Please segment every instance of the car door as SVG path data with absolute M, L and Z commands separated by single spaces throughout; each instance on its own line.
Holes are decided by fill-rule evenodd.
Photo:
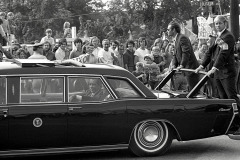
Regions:
M 9 87 L 8 91 L 11 98 L 11 103 L 9 107 L 8 115 L 9 121 L 9 143 L 11 149 L 25 149 L 46 148 L 50 148 L 61 147 L 66 146 L 67 122 L 67 107 L 64 102 L 64 77 L 35 77 L 15 78 L 13 77 L 8 80 Z M 57 83 L 58 87 L 53 87 Z
M 127 127 L 126 105 L 124 101 L 118 101 L 114 100 L 112 96 L 106 86 L 107 85 L 101 84 L 102 91 L 103 90 L 109 94 L 105 100 L 84 101 L 71 103 L 68 106 L 68 110 L 69 115 L 68 120 L 68 141 L 70 146 L 94 146 L 105 145 L 124 144 L 128 143 L 125 134 L 125 127 Z M 75 94 L 81 95 L 83 91 L 77 91 L 71 90 L 69 93 L 69 97 Z M 86 77 L 82 78 L 77 79 L 82 82 L 81 85 L 85 81 L 88 85 L 89 76 L 87 79 Z M 69 83 L 73 83 L 73 78 L 69 78 Z M 80 88 L 75 86 L 71 87 L 68 88 Z M 75 81 L 74 84 L 78 84 Z M 82 88 L 88 88 L 86 87 L 81 87 Z M 100 79 L 99 77 L 96 79 Z
M 7 115 L 8 111 L 8 107 L 6 101 L 6 78 L 2 77 L 1 79 L 0 77 L 0 127 L 1 129 L 0 136 L 2 140 L 1 141 L 0 150 L 4 150 L 8 148 L 9 147 L 8 144 L 8 119 Z

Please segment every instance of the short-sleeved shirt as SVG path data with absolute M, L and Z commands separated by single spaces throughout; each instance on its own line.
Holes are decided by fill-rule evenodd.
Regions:
M 46 36 L 42 38 L 40 43 L 43 43 L 47 41 L 51 44 L 52 48 L 55 44 L 54 38 L 51 37 L 49 38 Z
M 59 60 L 68 59 L 69 53 L 66 49 L 65 51 L 60 48 L 62 47 L 59 47 L 55 53 L 56 60 Z
M 114 59 L 113 58 L 110 51 L 106 51 L 103 49 L 101 49 L 98 54 L 98 57 L 101 63 L 109 64 L 113 64 Z
M 141 62 L 145 63 L 144 58 L 144 57 L 146 54 L 150 54 L 150 51 L 147 49 L 146 48 L 143 50 L 140 48 L 138 48 L 135 52 L 135 56 L 138 56 L 139 62 Z
M 98 54 L 101 49 L 102 51 L 102 48 L 98 47 L 94 49 L 92 53 L 93 54 L 97 57 L 98 57 Z

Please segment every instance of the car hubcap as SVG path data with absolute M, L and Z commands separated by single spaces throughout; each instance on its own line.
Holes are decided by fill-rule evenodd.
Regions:
M 159 134 L 157 129 L 154 127 L 150 126 L 146 128 L 143 132 L 143 137 L 146 141 L 150 142 L 154 142 L 158 137 L 158 133 Z
M 155 147 L 161 143 L 163 139 L 163 137 L 164 131 L 162 127 L 159 123 L 155 122 L 146 122 L 141 125 L 138 131 L 138 137 L 140 144 L 147 148 L 151 148 Z

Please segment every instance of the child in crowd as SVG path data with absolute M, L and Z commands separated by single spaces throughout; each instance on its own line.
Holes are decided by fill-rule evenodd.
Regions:
M 132 72 L 134 76 L 140 80 L 141 82 L 145 84 L 147 82 L 146 75 L 144 71 L 144 66 L 142 62 L 137 62 L 136 65 L 136 70 Z
M 12 41 L 14 38 L 15 40 L 15 33 L 17 26 L 14 21 L 13 18 L 14 20 L 14 16 L 13 12 L 8 12 L 7 15 L 7 19 L 9 24 L 10 32 L 9 38 L 10 46 Z
M 50 37 L 52 36 L 52 30 L 50 29 L 46 29 L 45 34 L 47 35 L 41 39 L 40 43 L 43 43 L 47 41 L 51 44 L 51 48 L 53 48 L 55 44 L 55 42 L 54 38 Z
M 144 60 L 145 62 L 144 67 L 145 73 L 147 76 L 148 84 L 151 88 L 153 90 L 157 85 L 161 77 L 160 70 L 158 66 L 154 61 L 153 63 L 153 58 L 151 54 L 148 54 L 144 56 Z
M 153 46 L 152 49 L 151 53 L 153 57 L 153 62 L 155 62 L 158 66 L 160 70 L 161 73 L 164 69 L 164 65 L 165 65 L 163 57 L 161 54 L 161 52 L 159 46 Z
M 71 34 L 70 22 L 65 22 L 63 26 L 64 35 L 63 38 L 71 38 L 72 36 L 71 37 L 72 32 Z

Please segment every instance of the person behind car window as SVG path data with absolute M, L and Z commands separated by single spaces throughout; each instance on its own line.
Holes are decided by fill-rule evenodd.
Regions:
M 89 89 L 83 94 L 85 95 L 77 95 L 71 96 L 69 100 L 71 101 L 69 102 L 73 102 L 88 101 L 102 101 L 106 98 L 107 94 L 107 93 L 104 88 L 103 90 L 101 79 L 100 81 L 100 79 L 89 79 L 88 82 Z

